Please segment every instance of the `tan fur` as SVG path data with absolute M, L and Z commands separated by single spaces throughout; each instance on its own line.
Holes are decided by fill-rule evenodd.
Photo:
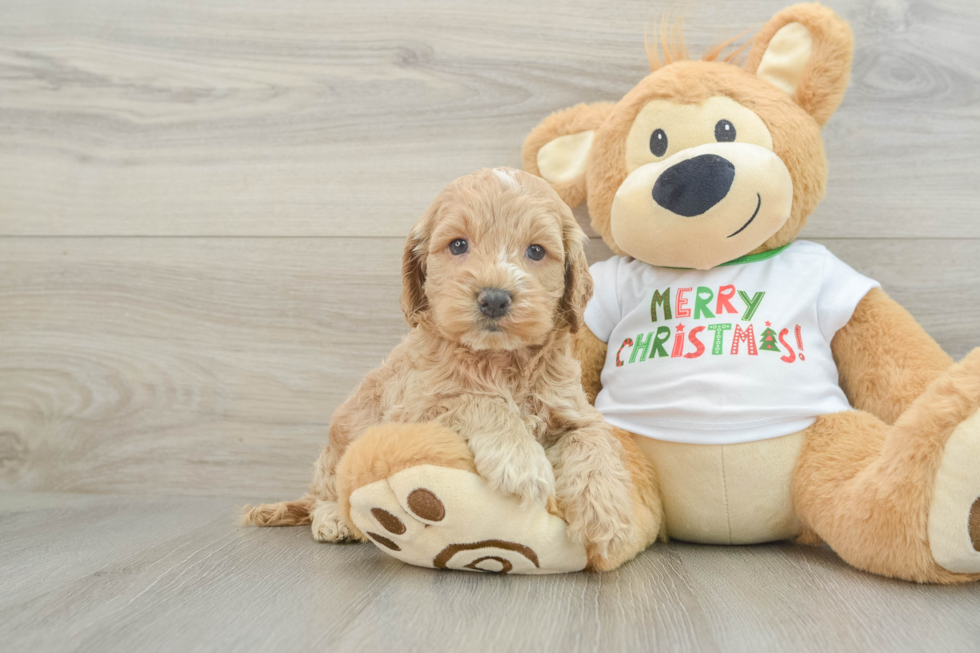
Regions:
M 666 527 L 656 472 L 652 464 L 636 446 L 631 433 L 614 427 L 613 432 L 623 449 L 623 459 L 630 477 L 633 481 L 632 496 L 633 515 L 632 520 L 635 526 L 635 538 L 631 546 L 623 547 L 620 554 L 605 557 L 598 552 L 595 547 L 588 547 L 589 566 L 598 571 L 606 571 L 614 569 L 630 559 L 656 541 L 667 542 Z
M 827 165 L 818 124 L 780 90 L 733 65 L 718 62 L 682 61 L 666 67 L 646 78 L 625 96 L 598 130 L 587 170 L 588 204 L 592 225 L 614 252 L 624 253 L 612 236 L 610 225 L 611 210 L 616 191 L 628 175 L 625 154 L 625 140 L 635 118 L 646 104 L 655 99 L 664 99 L 686 104 L 698 104 L 713 96 L 725 95 L 752 110 L 762 118 L 772 134 L 774 151 L 786 165 L 793 180 L 793 204 L 790 217 L 779 231 L 768 239 L 761 249 L 769 249 L 789 243 L 804 225 L 808 216 L 823 198 L 827 175 Z M 691 78 L 698 78 L 698 84 L 691 85 Z
M 596 397 L 601 389 L 601 373 L 607 353 L 607 344 L 597 337 L 586 327 L 579 331 L 572 339 L 573 355 L 581 363 L 582 371 L 582 385 L 590 404 L 594 404 Z
M 584 179 L 592 225 L 614 252 L 623 255 L 623 251 L 612 237 L 610 226 L 611 208 L 616 191 L 628 175 L 625 154 L 625 138 L 641 109 L 653 99 L 666 99 L 689 104 L 696 104 L 716 95 L 726 95 L 756 112 L 765 121 L 773 136 L 773 148 L 789 169 L 794 183 L 793 209 L 790 217 L 780 230 L 766 241 L 760 250 L 772 249 L 792 241 L 805 224 L 806 219 L 824 196 L 827 174 L 827 165 L 818 124 L 779 89 L 733 65 L 717 62 L 682 61 L 665 67 L 644 79 L 617 104 L 581 105 L 551 115 L 529 135 L 524 144 L 524 165 L 530 172 L 537 173 L 536 158 L 538 149 L 557 136 L 597 128 L 593 123 L 604 113 L 608 115 L 598 128 Z M 572 207 L 582 202 L 577 185 L 574 190 L 555 187 Z M 696 86 L 689 83 L 693 76 L 700 80 Z
M 523 148 L 523 165 L 525 170 L 532 174 L 540 176 L 537 161 L 538 150 L 547 143 L 559 137 L 597 129 L 611 112 L 615 104 L 610 102 L 601 102 L 590 104 L 581 104 L 551 115 L 533 130 L 526 139 Z M 581 204 L 586 198 L 586 179 L 584 175 L 574 180 L 554 185 L 554 189 L 566 204 L 573 208 Z
M 688 52 L 683 35 L 683 17 L 679 17 L 671 24 L 667 16 L 664 16 L 661 21 L 659 32 L 660 49 L 664 53 L 662 61 L 655 42 L 652 46 L 647 37 L 646 28 L 644 32 L 644 44 L 651 71 L 655 71 L 668 64 L 689 58 Z
M 752 45 L 752 41 L 748 41 L 739 46 L 735 47 L 722 58 L 721 55 L 726 49 L 734 45 L 735 42 L 751 30 L 747 30 L 741 33 L 717 44 L 704 53 L 701 59 L 704 61 L 721 61 L 735 65 L 739 65 L 740 58 L 744 51 Z
M 870 413 L 852 411 L 823 416 L 812 426 L 797 465 L 793 486 L 797 511 L 802 521 L 816 532 L 848 563 L 874 573 L 918 582 L 953 583 L 980 580 L 980 574 L 951 573 L 936 564 L 930 551 L 926 527 L 934 480 L 946 441 L 955 428 L 980 408 L 980 348 L 935 380 L 891 426 Z
M 822 127 L 840 104 L 849 83 L 851 64 L 853 57 L 853 34 L 849 25 L 843 21 L 831 10 L 816 3 L 795 5 L 780 11 L 762 27 L 755 37 L 744 67 L 747 72 L 754 74 L 758 68 L 769 42 L 779 29 L 790 23 L 799 23 L 805 26 L 813 38 L 813 52 L 804 72 L 802 80 L 791 98 Z
M 977 409 L 977 390 L 980 385 L 980 355 L 975 351 L 957 366 L 905 311 L 880 290 L 873 290 L 861 301 L 849 323 L 837 333 L 831 345 L 843 390 L 857 411 L 821 417 L 809 431 L 793 484 L 804 529 L 800 539 L 810 544 L 825 540 L 851 564 L 870 571 L 922 582 L 961 582 L 977 575 L 951 573 L 936 566 L 927 542 L 926 523 L 937 467 L 949 434 Z M 585 165 L 584 182 L 560 190 L 574 205 L 586 197 L 593 227 L 616 254 L 627 254 L 612 235 L 611 214 L 614 198 L 627 176 L 626 141 L 637 115 L 654 99 L 681 105 L 700 105 L 712 97 L 726 96 L 757 114 L 772 136 L 772 150 L 786 166 L 792 180 L 792 207 L 787 221 L 752 253 L 777 248 L 794 240 L 825 193 L 828 171 L 820 130 L 839 105 L 849 82 L 854 40 L 849 26 L 828 8 L 812 3 L 796 5 L 779 12 L 758 31 L 743 67 L 716 60 L 729 42 L 711 50 L 702 61 L 688 61 L 679 28 L 660 30 L 667 63 L 647 47 L 653 71 L 616 103 L 577 106 L 550 115 L 529 135 L 524 145 L 525 167 L 536 174 L 537 151 L 555 137 L 590 129 L 596 131 Z M 790 93 L 755 75 L 772 38 L 789 23 L 803 24 L 812 40 L 812 51 Z M 601 373 L 607 348 L 586 327 L 575 336 L 573 348 L 583 367 L 582 381 L 591 402 L 601 389 Z M 980 507 L 962 517 L 975 543 L 980 539 Z M 657 234 L 633 233 L 633 238 L 657 238 Z M 691 243 L 677 243 L 680 251 Z
M 823 539 L 818 536 L 812 529 L 804 526 L 803 531 L 794 540 L 795 543 L 805 546 L 822 546 L 825 544 Z
M 580 105 L 552 114 L 530 133 L 524 144 L 524 165 L 528 171 L 538 175 L 536 160 L 538 150 L 556 137 L 591 129 L 597 131 L 587 165 L 584 185 L 574 182 L 574 188 L 555 186 L 564 199 L 574 207 L 587 197 L 592 225 L 615 254 L 626 255 L 611 235 L 610 218 L 614 195 L 627 176 L 624 140 L 641 109 L 652 100 L 663 99 L 685 104 L 698 104 L 716 95 L 728 96 L 761 116 L 773 137 L 773 149 L 790 171 L 794 189 L 792 211 L 785 224 L 754 251 L 764 251 L 790 243 L 804 226 L 807 218 L 824 196 L 828 169 L 819 128 L 839 104 L 848 83 L 853 47 L 850 28 L 828 9 L 812 3 L 788 8 L 778 14 L 759 31 L 744 68 L 718 61 L 676 61 L 647 76 L 618 102 Z M 814 28 L 814 55 L 793 98 L 754 74 L 768 41 L 778 28 L 793 20 Z M 820 91 L 830 94 L 821 101 Z
M 840 377 L 840 384 L 852 406 L 874 414 L 887 424 L 893 424 L 934 380 L 950 367 L 953 361 L 925 331 L 908 312 L 877 287 L 869 292 L 859 304 L 849 322 L 835 336 L 831 344 Z
M 298 500 L 255 506 L 246 505 L 243 510 L 242 524 L 252 524 L 258 526 L 287 526 L 304 525 L 310 523 L 310 514 L 316 499 L 311 496 L 306 496 Z
M 412 231 L 404 252 L 402 307 L 413 330 L 334 413 L 327 444 L 318 460 L 309 495 L 317 500 L 312 521 L 319 540 L 361 537 L 349 520 L 348 495 L 355 488 L 398 470 L 368 465 L 366 460 L 408 460 L 449 466 L 472 465 L 493 487 L 519 495 L 526 501 L 552 501 L 574 535 L 582 539 L 596 555 L 618 563 L 634 556 L 661 532 L 655 487 L 634 460 L 640 455 L 632 442 L 622 442 L 588 402 L 580 384 L 581 367 L 571 354 L 571 340 L 592 290 L 584 250 L 584 236 L 569 209 L 544 181 L 519 170 L 483 170 L 453 182 L 440 194 Z M 505 288 L 513 293 L 513 310 L 493 327 L 480 313 L 475 301 L 482 287 Z M 530 244 L 542 244 L 548 255 L 536 263 L 523 255 Z M 469 241 L 469 251 L 460 257 L 450 254 L 448 244 L 461 237 Z M 369 440 L 345 457 L 351 443 L 366 436 Z M 419 435 L 432 437 L 432 444 L 420 447 Z M 338 487 L 338 464 L 347 480 Z M 277 514 L 272 506 L 258 514 Z M 469 445 L 465 456 L 458 443 Z
M 683 19 L 678 19 L 671 25 L 665 15 L 661 22 L 659 36 L 659 51 L 656 42 L 651 43 L 647 36 L 647 29 L 644 30 L 644 46 L 646 51 L 651 72 L 655 72 L 665 65 L 689 58 L 683 34 Z M 702 61 L 721 61 L 738 65 L 738 61 L 743 52 L 752 45 L 753 41 L 748 41 L 737 47 L 733 47 L 736 41 L 752 30 L 745 30 L 744 32 L 716 44 L 708 49 L 701 57 Z M 722 57 L 725 50 L 732 47 L 730 51 Z M 664 56 L 662 61 L 659 53 L 662 49 Z
M 453 431 L 437 423 L 413 424 L 390 424 L 374 426 L 368 429 L 350 445 L 336 469 L 338 502 L 342 516 L 350 520 L 350 494 L 358 488 L 389 477 L 404 469 L 422 464 L 433 465 L 476 472 L 473 456 L 463 440 Z

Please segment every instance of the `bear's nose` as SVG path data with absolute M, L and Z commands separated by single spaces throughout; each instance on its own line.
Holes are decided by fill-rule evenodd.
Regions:
M 478 297 L 478 303 L 481 313 L 486 316 L 492 318 L 498 318 L 507 314 L 512 302 L 512 297 L 510 292 L 499 288 L 483 288 Z
M 686 217 L 691 217 L 703 214 L 723 199 L 729 191 L 735 175 L 735 167 L 731 162 L 720 156 L 712 154 L 704 154 L 680 162 L 667 169 L 659 176 L 652 190 L 653 199 L 660 206 L 676 214 Z

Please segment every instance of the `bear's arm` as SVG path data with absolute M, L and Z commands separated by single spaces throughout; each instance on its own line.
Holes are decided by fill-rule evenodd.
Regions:
M 573 336 L 572 341 L 573 355 L 581 363 L 582 377 L 582 385 L 590 403 L 594 404 L 596 397 L 601 389 L 601 373 L 606 358 L 607 344 L 603 342 L 596 336 L 591 331 L 584 323 Z
M 840 386 L 854 408 L 872 413 L 891 425 L 927 386 L 952 364 L 952 360 L 905 309 L 879 288 L 873 288 L 859 303 L 848 323 L 836 333 L 831 343 L 832 352 L 839 371 Z

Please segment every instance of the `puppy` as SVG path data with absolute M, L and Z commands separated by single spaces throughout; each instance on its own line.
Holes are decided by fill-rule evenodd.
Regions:
M 383 423 L 439 422 L 462 436 L 472 451 L 478 473 L 495 489 L 520 496 L 523 502 L 542 502 L 567 522 L 570 533 L 584 541 L 591 555 L 615 557 L 634 537 L 631 502 L 632 480 L 624 462 L 624 447 L 588 401 L 581 385 L 581 369 L 571 354 L 570 335 L 578 329 L 593 287 L 583 247 L 585 237 L 568 207 L 544 180 L 511 168 L 485 169 L 453 181 L 441 192 L 411 232 L 404 250 L 402 307 L 412 330 L 378 369 L 372 370 L 332 417 L 328 443 L 318 461 L 309 494 L 301 500 L 251 508 L 245 520 L 259 525 L 312 524 L 314 538 L 323 542 L 356 539 L 358 532 L 338 510 L 335 468 L 348 445 L 369 427 Z

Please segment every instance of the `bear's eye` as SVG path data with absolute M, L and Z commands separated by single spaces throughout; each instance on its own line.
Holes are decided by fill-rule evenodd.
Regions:
M 717 122 L 715 126 L 715 137 L 717 142 L 731 142 L 736 140 L 736 131 L 734 126 L 729 120 L 722 119 Z
M 463 254 L 467 252 L 468 248 L 468 242 L 464 239 L 456 239 L 450 243 L 449 248 L 450 251 L 454 256 Z
M 536 244 L 532 244 L 527 248 L 526 252 L 526 256 L 530 259 L 534 261 L 539 261 L 543 259 L 545 255 L 545 249 L 541 246 Z
M 664 155 L 668 146 L 668 141 L 666 133 L 661 129 L 657 129 L 652 134 L 650 138 L 650 150 L 654 156 L 659 157 Z

